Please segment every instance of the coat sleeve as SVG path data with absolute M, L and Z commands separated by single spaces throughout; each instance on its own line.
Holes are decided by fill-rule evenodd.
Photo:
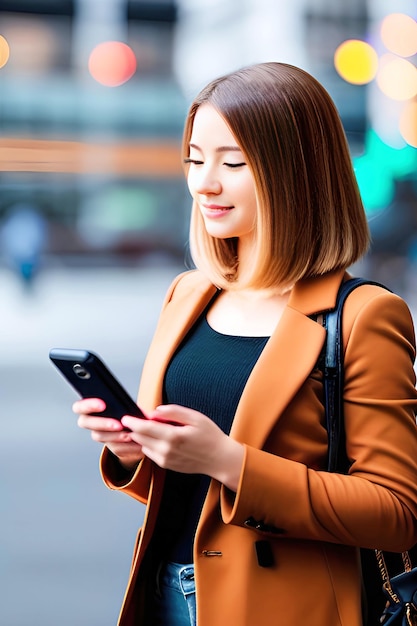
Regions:
M 417 541 L 417 432 L 415 416 L 417 404 L 414 369 L 415 345 L 413 324 L 409 310 L 402 299 L 388 292 L 380 291 L 365 302 L 357 313 L 345 342 L 345 360 L 344 403 L 347 454 L 351 461 L 350 474 L 344 475 L 312 469 L 302 463 L 247 446 L 238 492 L 233 494 L 222 486 L 221 507 L 223 522 L 252 527 L 276 537 L 316 540 L 394 551 L 406 550 Z M 296 420 L 297 402 L 291 405 Z

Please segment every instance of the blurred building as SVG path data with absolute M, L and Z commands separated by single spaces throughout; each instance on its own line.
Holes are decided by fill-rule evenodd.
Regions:
M 247 0 L 243 1 L 205 0 L 177 0 L 180 19 L 176 30 L 175 65 L 177 79 L 186 94 L 192 94 L 212 78 L 240 66 L 263 61 L 276 60 L 300 66 L 314 74 L 328 89 L 336 101 L 347 131 L 351 133 L 352 143 L 356 132 L 361 143 L 366 123 L 366 89 L 358 90 L 350 89 L 348 84 L 340 78 L 334 67 L 333 56 L 338 45 L 346 39 L 365 37 L 368 23 L 367 4 L 362 0 L 353 0 L 346 2 L 339 0 L 293 0 L 285 5 L 274 0 Z
M 0 0 L 0 33 L 9 49 L 0 48 L 0 220 L 19 204 L 30 203 L 46 218 L 50 232 L 44 251 L 49 260 L 74 263 L 118 261 L 135 260 L 157 253 L 183 259 L 186 244 L 190 203 L 182 175 L 179 144 L 188 103 L 201 86 L 218 75 L 250 63 L 275 59 L 304 67 L 326 86 L 336 103 L 344 123 L 374 235 L 374 248 L 405 256 L 415 249 L 416 211 L 416 149 L 404 144 L 390 145 L 380 138 L 381 128 L 389 127 L 388 118 L 399 114 L 374 85 L 347 83 L 335 69 L 334 54 L 341 42 L 356 38 L 380 47 L 377 30 L 383 17 L 394 10 L 389 0 L 294 0 L 284 5 L 273 0 L 37 0 Z M 417 17 L 414 0 L 398 0 L 394 9 Z
M 49 226 L 49 236 L 45 251 L 49 261 L 80 263 L 95 261 L 104 262 L 112 255 L 111 262 L 127 261 L 158 252 L 166 256 L 183 257 L 187 229 L 188 203 L 179 154 L 179 144 L 186 107 L 184 98 L 173 76 L 172 67 L 173 41 L 177 10 L 170 0 L 139 1 L 131 0 L 0 0 L 0 32 L 10 47 L 9 61 L 0 69 L 0 220 L 17 203 L 30 203 L 46 216 Z M 123 72 L 131 72 L 125 60 L 117 57 L 117 48 L 104 55 L 92 76 L 91 55 L 97 45 L 107 41 L 127 43 L 138 66 L 127 82 Z

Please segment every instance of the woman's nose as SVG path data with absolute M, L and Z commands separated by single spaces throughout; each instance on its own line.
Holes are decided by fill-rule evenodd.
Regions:
M 219 194 L 221 192 L 222 188 L 221 182 L 216 174 L 212 169 L 208 168 L 201 168 L 197 178 L 195 187 L 197 192 L 201 195 L 215 194 Z

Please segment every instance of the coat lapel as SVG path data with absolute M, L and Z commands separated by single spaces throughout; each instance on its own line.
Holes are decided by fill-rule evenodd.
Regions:
M 325 276 L 298 282 L 294 287 L 281 319 L 249 377 L 237 409 L 231 432 L 231 437 L 255 447 L 261 448 L 270 431 L 282 414 L 284 410 L 313 369 L 318 359 L 325 340 L 325 329 L 318 323 L 311 319 L 309 315 L 334 308 L 338 289 L 345 272 L 336 272 Z
M 186 273 L 174 291 L 171 298 L 163 309 L 143 368 L 138 396 L 138 404 L 145 410 L 152 410 L 162 402 L 162 390 L 165 371 L 175 351 L 198 318 L 218 291 L 215 286 L 197 272 Z
M 256 447 L 261 447 L 271 429 L 314 367 L 324 342 L 325 332 L 321 325 L 310 319 L 307 315 L 333 308 L 335 304 L 337 292 L 344 273 L 336 272 L 325 276 L 298 282 L 295 286 L 280 321 L 257 362 L 247 382 L 237 409 L 231 432 L 232 437 Z M 162 389 L 164 372 L 173 354 L 189 330 L 216 294 L 217 289 L 197 272 L 187 275 L 179 284 L 162 312 L 143 370 L 138 399 L 140 406 L 149 411 L 162 402 Z
M 324 342 L 325 330 L 318 324 L 296 310 L 287 307 L 279 323 L 249 377 L 237 409 L 231 432 L 231 437 L 255 447 L 261 447 L 269 432 L 297 391 L 314 367 Z

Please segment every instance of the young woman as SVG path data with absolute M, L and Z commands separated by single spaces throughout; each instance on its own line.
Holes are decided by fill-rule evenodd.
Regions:
M 413 325 L 406 303 L 381 287 L 364 285 L 348 296 L 344 313 L 345 370 L 344 403 L 349 474 L 326 472 L 327 441 L 321 375 L 317 365 L 326 335 L 319 314 L 334 307 L 338 287 L 348 276 L 346 269 L 366 252 L 370 238 L 340 119 L 327 92 L 311 75 L 295 67 L 278 63 L 265 63 L 242 69 L 212 82 L 195 98 L 186 121 L 183 146 L 186 175 L 193 202 L 190 242 L 196 270 L 179 275 L 169 290 L 143 370 L 138 400 L 150 420 L 127 416 L 121 421 L 88 415 L 106 408 L 98 398 L 75 403 L 81 427 L 91 430 L 93 439 L 105 444 L 101 462 L 104 482 L 147 505 L 145 521 L 137 539 L 129 582 L 120 617 L 119 625 L 295 626 L 307 622 L 312 626 L 362 625 L 359 546 L 402 552 L 417 539 L 417 444 Z

